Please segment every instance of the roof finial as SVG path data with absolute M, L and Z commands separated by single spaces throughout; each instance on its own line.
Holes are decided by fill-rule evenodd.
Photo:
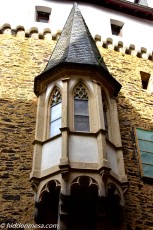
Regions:
M 53 51 L 49 61 L 45 68 L 44 72 L 48 71 L 59 64 L 64 63 L 69 63 L 82 64 L 99 66 L 99 65 L 108 72 L 107 68 L 104 62 L 101 58 L 101 56 L 97 47 L 87 26 L 80 11 L 76 2 L 74 2 L 74 4 L 62 32 L 58 41 Z
M 78 6 L 77 5 L 76 1 L 75 3 L 74 1 L 74 7 Z
M 73 7 L 78 9 L 78 4 L 75 2 L 74 1 Z

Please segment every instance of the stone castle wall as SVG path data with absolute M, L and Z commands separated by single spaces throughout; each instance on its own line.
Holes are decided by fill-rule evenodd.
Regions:
M 37 98 L 33 92 L 33 83 L 34 77 L 38 75 L 44 68 L 47 63 L 56 41 L 49 39 L 39 39 L 35 37 L 28 38 L 24 36 L 15 36 L 8 34 L 1 34 L 0 37 L 0 127 L 0 185 L 1 193 L 0 222 L 29 223 L 33 223 L 34 211 L 34 193 L 31 187 L 29 180 L 32 164 L 33 147 L 32 143 L 34 139 L 37 102 Z M 142 89 L 140 70 L 152 74 L 153 74 L 153 62 L 150 60 L 116 51 L 110 47 L 104 48 L 99 46 L 99 49 L 109 70 L 114 77 L 122 84 L 122 88 L 117 99 L 124 157 L 126 172 L 128 176 L 129 184 L 129 189 L 126 195 L 125 219 L 127 230 L 149 230 L 153 229 L 153 186 L 145 183 L 141 180 L 137 154 L 135 147 L 134 128 L 139 127 L 147 129 L 153 129 L 153 94 L 146 90 Z
M 49 57 L 52 44 L 44 40 L 38 40 L 14 37 L 10 35 L 1 35 L 0 38 L 0 103 L 0 151 L 1 155 L 0 158 L 0 184 L 1 191 L 0 222 L 7 222 L 30 223 L 33 221 L 34 209 L 34 195 L 29 180 L 30 173 L 32 166 L 33 147 L 32 143 L 34 139 L 37 103 L 37 99 L 33 91 L 33 83 L 34 77 L 41 72 L 47 63 Z
M 127 174 L 129 182 L 129 190 L 125 196 L 126 200 L 125 215 L 125 220 L 127 224 L 127 230 L 146 230 L 153 229 L 153 186 L 143 182 L 141 178 L 135 142 L 134 128 L 140 128 L 153 130 L 153 94 L 146 90 L 142 89 L 142 85 L 141 81 L 140 70 L 148 73 L 153 74 L 153 62 L 151 61 L 129 55 L 123 54 L 106 49 L 100 49 L 103 55 L 105 61 L 110 71 L 115 78 L 122 84 L 122 88 L 117 99 L 118 105 L 119 120 L 120 124 L 122 142 L 126 174 Z

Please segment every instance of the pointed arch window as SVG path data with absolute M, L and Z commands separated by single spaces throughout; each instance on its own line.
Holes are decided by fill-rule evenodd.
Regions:
M 50 116 L 50 137 L 52 137 L 56 135 L 60 134 L 61 123 L 62 109 L 62 97 L 60 92 L 58 88 L 56 86 L 52 93 L 51 97 L 51 101 Z
M 74 91 L 74 127 L 75 131 L 83 131 L 88 132 L 89 130 L 89 119 L 88 102 L 88 95 L 86 90 L 83 84 L 81 83 L 79 83 L 76 87 Z
M 104 121 L 105 129 L 107 133 L 107 137 L 108 135 L 108 105 L 105 94 L 102 90 L 102 99 L 103 111 Z

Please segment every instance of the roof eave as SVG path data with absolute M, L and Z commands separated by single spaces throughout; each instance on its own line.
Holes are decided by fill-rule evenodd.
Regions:
M 64 62 L 60 63 L 51 69 L 43 73 L 42 73 L 36 77 L 35 76 L 34 83 L 34 93 L 38 96 L 46 90 L 48 84 L 52 82 L 57 75 L 59 79 L 59 75 L 63 76 L 63 72 L 67 73 L 68 72 L 76 74 L 80 75 L 79 74 L 79 73 L 83 74 L 84 73 L 91 75 L 92 78 L 97 73 L 100 77 L 101 82 L 107 86 L 111 92 L 110 93 L 115 97 L 117 97 L 120 90 L 122 86 L 112 75 L 101 66 L 87 64 L 75 63 L 67 62 Z
M 78 0 L 78 2 L 89 3 L 89 4 L 101 6 L 107 8 L 124 13 L 130 15 L 140 18 L 148 20 L 153 21 L 153 9 L 147 6 L 142 5 L 138 4 L 123 0 L 88 0 Z M 60 2 L 62 0 L 56 0 Z M 68 2 L 72 0 L 67 0 Z

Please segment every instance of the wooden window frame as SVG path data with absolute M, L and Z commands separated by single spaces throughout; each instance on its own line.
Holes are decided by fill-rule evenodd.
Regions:
M 145 133 L 146 132 L 152 132 L 152 136 L 153 134 L 153 130 L 148 130 L 140 128 L 135 128 L 134 132 L 135 132 L 136 149 L 137 149 L 139 166 L 142 179 L 145 181 L 151 183 L 149 182 L 153 183 L 153 173 L 152 176 L 147 176 L 147 175 L 144 170 L 146 170 L 145 165 L 150 165 L 153 169 L 153 163 L 149 163 L 147 162 L 143 159 L 143 155 L 141 154 L 149 153 L 147 154 L 152 154 L 152 157 L 151 157 L 153 160 L 153 150 L 152 152 L 147 150 L 145 150 L 141 147 L 140 142 L 141 141 L 143 141 L 147 143 L 148 141 L 148 143 L 152 143 L 153 145 L 153 137 L 152 140 L 149 140 L 141 138 L 140 137 L 137 131 L 138 130 L 140 130 Z

